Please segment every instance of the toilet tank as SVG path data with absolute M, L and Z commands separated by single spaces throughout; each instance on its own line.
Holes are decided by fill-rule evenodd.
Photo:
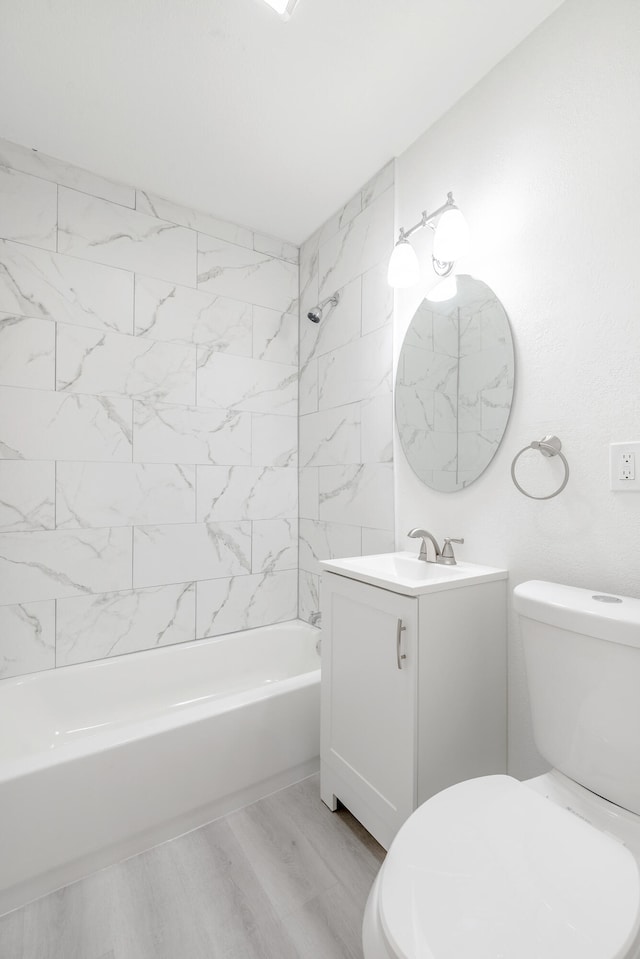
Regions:
M 584 787 L 618 805 L 640 815 L 640 600 L 541 581 L 529 581 L 514 589 L 514 605 L 520 619 L 535 740 L 541 755 L 555 768 Z

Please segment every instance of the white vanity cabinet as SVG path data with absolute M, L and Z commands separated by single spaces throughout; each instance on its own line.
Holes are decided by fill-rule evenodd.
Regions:
M 332 810 L 340 800 L 385 848 L 416 806 L 444 788 L 461 780 L 506 771 L 506 571 L 461 564 L 452 570 L 415 567 L 417 580 L 381 577 L 370 573 L 375 556 L 323 562 L 322 614 L 321 796 Z

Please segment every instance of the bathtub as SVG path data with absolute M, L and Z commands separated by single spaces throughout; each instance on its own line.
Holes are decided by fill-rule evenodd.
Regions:
M 0 914 L 104 867 L 203 824 L 315 772 L 319 763 L 319 659 L 315 647 L 318 631 L 299 620 L 214 638 L 0 681 Z

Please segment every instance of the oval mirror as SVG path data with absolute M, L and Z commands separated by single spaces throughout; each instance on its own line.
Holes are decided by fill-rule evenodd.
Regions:
M 424 299 L 415 313 L 404 340 L 398 365 L 395 400 L 396 420 L 402 448 L 414 472 L 428 487 L 445 492 L 457 491 L 471 484 L 484 472 L 498 449 L 509 418 L 514 386 L 514 349 L 509 321 L 501 302 L 485 283 L 468 275 L 459 275 L 455 295 L 441 302 Z

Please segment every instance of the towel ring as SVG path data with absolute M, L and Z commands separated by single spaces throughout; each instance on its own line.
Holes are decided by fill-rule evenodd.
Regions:
M 533 441 L 517 453 L 513 460 L 511 467 L 511 476 L 514 484 L 521 493 L 529 498 L 537 500 L 548 500 L 556 496 L 563 491 L 568 482 L 570 471 L 568 462 L 564 454 L 561 452 L 562 444 L 559 438 L 553 435 L 544 436 L 541 441 Z M 545 457 L 552 457 L 559 456 L 564 464 L 565 474 L 564 478 L 560 486 L 555 491 L 548 495 L 544 496 L 536 496 L 525 491 L 517 480 L 515 470 L 516 464 L 521 455 L 529 449 L 539 450 Z

